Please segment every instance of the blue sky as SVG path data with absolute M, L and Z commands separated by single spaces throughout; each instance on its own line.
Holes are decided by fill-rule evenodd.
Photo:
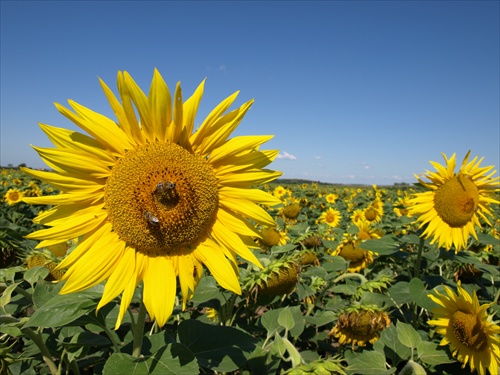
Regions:
M 433 169 L 428 160 L 443 162 L 441 153 L 456 154 L 459 164 L 469 148 L 474 155 L 485 156 L 484 165 L 500 165 L 499 1 L 333 1 L 309 2 L 205 1 L 200 2 L 70 1 L 1 1 L 1 165 L 25 163 L 34 168 L 45 166 L 29 145 L 51 147 L 37 123 L 78 129 L 55 110 L 53 102 L 66 103 L 67 98 L 114 118 L 98 82 L 98 76 L 115 90 L 117 70 L 127 70 L 147 93 L 155 66 L 159 69 L 172 91 L 179 80 L 186 99 L 206 76 L 205 94 L 197 118 L 197 125 L 219 101 L 240 89 L 237 106 L 254 97 L 256 102 L 234 134 L 275 134 L 263 148 L 280 150 L 280 157 L 270 167 L 283 171 L 286 178 L 300 178 L 338 183 L 389 184 L 416 181 L 413 175 Z

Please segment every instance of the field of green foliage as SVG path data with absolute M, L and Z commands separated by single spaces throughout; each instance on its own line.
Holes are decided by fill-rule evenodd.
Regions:
M 21 201 L 22 197 L 57 194 L 56 190 L 14 168 L 0 170 L 0 244 L 1 248 L 0 291 L 0 374 L 343 374 L 462 374 L 468 371 L 452 354 L 448 345 L 439 345 L 443 337 L 428 323 L 437 304 L 427 295 L 436 291 L 444 294 L 444 285 L 456 290 L 458 282 L 469 294 L 476 292 L 480 303 L 492 303 L 487 312 L 495 322 L 500 319 L 499 295 L 500 291 L 500 207 L 492 205 L 494 226 L 478 228 L 478 240 L 471 238 L 466 249 L 457 253 L 445 250 L 421 238 L 422 230 L 405 208 L 410 194 L 423 190 L 419 185 L 371 186 L 347 186 L 282 180 L 260 187 L 281 199 L 281 204 L 267 208 L 276 221 L 276 228 L 259 228 L 263 238 L 256 239 L 254 252 L 265 269 L 241 261 L 239 268 L 243 295 L 237 295 L 221 288 L 207 270 L 184 311 L 180 298 L 168 323 L 160 331 L 146 315 L 145 326 L 141 327 L 141 286 L 137 290 L 123 324 L 114 331 L 119 301 L 115 300 L 95 313 L 103 291 L 103 284 L 79 293 L 59 295 L 61 271 L 53 271 L 57 263 L 78 244 L 78 238 L 62 246 L 34 249 L 37 243 L 23 237 L 42 227 L 31 222 L 46 206 L 31 206 Z M 140 354 L 133 350 L 142 341 Z

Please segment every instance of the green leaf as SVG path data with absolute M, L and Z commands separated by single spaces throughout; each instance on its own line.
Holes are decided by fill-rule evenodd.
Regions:
M 283 308 L 280 312 L 279 316 L 278 317 L 278 323 L 282 326 L 288 331 L 293 327 L 295 323 L 291 312 L 289 308 Z
M 193 298 L 190 300 L 196 304 L 207 302 L 211 300 L 218 300 L 222 305 L 225 301 L 224 297 L 216 282 L 214 277 L 210 276 L 206 276 L 201 279 L 196 289 Z
M 119 353 L 112 354 L 105 364 L 103 370 L 103 375 L 112 375 L 121 374 L 140 375 L 144 374 L 159 375 L 190 375 L 199 373 L 199 367 L 193 354 L 190 350 L 180 343 L 171 343 L 161 349 L 150 357 L 138 358 L 127 354 Z
M 231 327 L 207 324 L 192 319 L 181 322 L 178 329 L 178 335 L 180 342 L 192 351 L 196 357 L 200 365 L 213 371 L 224 372 L 234 371 L 243 366 L 246 361 L 246 356 L 253 351 L 256 345 L 256 340 L 250 335 L 236 328 Z
M 10 303 L 12 293 L 19 284 L 20 283 L 15 283 L 6 287 L 2 294 L 0 298 L 0 307 L 4 307 L 8 304 Z
M 38 309 L 58 294 L 64 284 L 59 282 L 60 283 L 53 283 L 42 281 L 44 282 L 38 282 L 35 286 L 33 294 L 33 299 L 34 309 Z
M 66 295 L 57 295 L 52 298 L 40 308 L 34 312 L 24 327 L 42 327 L 46 328 L 51 327 L 60 327 L 72 322 L 82 316 L 95 309 L 101 297 L 101 293 L 90 291 L 85 291 Z
M 427 290 L 422 280 L 418 278 L 413 278 L 409 283 L 408 287 L 409 287 L 410 296 L 412 297 L 414 302 L 420 307 L 424 308 L 428 311 L 430 311 L 434 308 L 439 306 L 434 302 L 427 296 L 431 291 Z
M 395 306 L 400 306 L 406 303 L 411 303 L 413 300 L 409 290 L 409 283 L 401 281 L 391 286 L 387 292 L 387 296 L 388 294 L 392 300 L 392 301 Z
M 429 365 L 437 365 L 441 364 L 452 363 L 456 361 L 455 359 L 451 358 L 447 352 L 442 349 L 438 349 L 439 347 L 436 343 L 423 341 L 417 345 L 417 350 L 418 358 L 423 362 Z
M 337 285 L 332 288 L 331 289 L 332 292 L 347 295 L 355 295 L 357 291 L 357 287 L 353 285 L 339 284 L 341 285 Z
M 276 309 L 274 310 L 270 310 L 263 314 L 261 318 L 261 323 L 267 331 L 267 336 L 269 337 L 275 334 L 276 333 L 280 333 L 285 328 L 278 323 L 278 319 L 280 312 L 281 309 Z
M 357 246 L 362 249 L 367 250 L 378 253 L 379 256 L 384 255 L 390 255 L 396 253 L 400 251 L 400 245 L 391 235 L 387 235 L 377 239 L 366 240 Z
M 37 266 L 27 270 L 24 275 L 24 279 L 29 283 L 32 285 L 39 280 L 43 280 L 49 273 L 50 272 L 47 267 L 41 266 Z
M 418 347 L 416 346 L 423 341 L 417 331 L 414 329 L 412 325 L 408 324 L 398 321 L 397 326 L 397 332 L 398 338 L 401 343 L 407 347 L 412 349 Z
M 313 316 L 305 316 L 304 318 L 306 322 L 315 326 L 316 327 L 320 327 L 329 323 L 333 322 L 337 317 L 335 313 L 331 311 L 327 310 L 320 310 Z
M 348 369 L 352 374 L 367 375 L 373 375 L 375 374 L 380 375 L 391 374 L 395 372 L 397 368 L 392 368 L 387 370 L 385 365 L 386 361 L 385 357 L 382 353 L 375 351 L 364 351 L 360 353 L 346 352 L 345 355 L 346 359 L 349 365 Z
M 393 366 L 397 366 L 401 361 L 410 359 L 411 353 L 411 349 L 403 345 L 402 344 L 398 337 L 398 333 L 397 329 L 395 325 L 392 325 L 387 328 L 383 330 L 379 339 L 374 345 L 374 348 L 384 354 L 386 358 L 390 359 L 393 365 Z

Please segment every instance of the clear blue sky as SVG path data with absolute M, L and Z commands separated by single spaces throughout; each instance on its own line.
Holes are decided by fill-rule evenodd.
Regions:
M 197 125 L 216 104 L 236 90 L 241 90 L 237 105 L 255 97 L 255 103 L 235 134 L 275 134 L 274 139 L 264 145 L 269 149 L 279 149 L 281 157 L 270 166 L 284 172 L 285 178 L 301 178 L 339 183 L 392 184 L 396 182 L 416 182 L 413 174 L 433 170 L 428 160 L 443 162 L 441 151 L 450 156 L 456 151 L 459 163 L 467 151 L 485 157 L 483 165 L 500 165 L 499 1 L 314 1 L 292 2 L 222 1 L 218 2 L 126 1 L 1 1 L 1 165 L 25 163 L 34 168 L 45 166 L 29 145 L 52 146 L 38 127 L 38 122 L 77 129 L 53 107 L 53 102 L 65 103 L 69 98 L 114 119 L 97 79 L 101 77 L 116 93 L 116 72 L 126 69 L 146 92 L 156 66 L 172 89 L 179 80 L 186 98 L 206 76 L 205 94 L 197 119 Z

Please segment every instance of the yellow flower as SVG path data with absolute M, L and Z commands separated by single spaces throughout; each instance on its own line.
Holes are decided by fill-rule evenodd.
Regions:
M 13 205 L 18 203 L 21 202 L 24 195 L 24 193 L 17 189 L 9 189 L 4 196 L 4 198 L 8 205 Z
M 330 207 L 324 212 L 320 215 L 319 222 L 321 223 L 325 223 L 332 227 L 336 227 L 339 225 L 341 217 L 341 213 L 337 210 Z
M 446 295 L 437 292 L 427 295 L 440 306 L 432 310 L 434 319 L 428 321 L 429 325 L 436 326 L 436 332 L 444 336 L 439 345 L 449 345 L 453 356 L 457 358 L 459 362 L 463 363 L 462 369 L 469 363 L 472 372 L 477 370 L 480 375 L 486 374 L 486 368 L 493 374 L 498 374 L 500 357 L 500 341 L 498 335 L 500 331 L 500 327 L 492 322 L 492 316 L 488 316 L 487 309 L 491 304 L 480 305 L 475 292 L 471 295 L 461 287 L 460 281 L 457 285 L 458 294 L 445 285 Z
M 351 219 L 354 224 L 357 220 L 365 219 L 364 210 L 358 209 L 356 210 L 355 210 L 351 216 Z
M 429 179 L 430 183 L 424 182 L 420 177 L 414 176 L 431 191 L 416 193 L 410 201 L 410 215 L 419 215 L 417 220 L 421 222 L 420 227 L 427 225 L 423 233 L 424 238 L 433 237 L 431 244 L 437 242 L 439 246 L 449 250 L 454 245 L 456 253 L 465 248 L 470 235 L 477 239 L 475 226 L 481 227 L 480 218 L 484 220 L 487 224 L 491 225 L 487 217 L 493 215 L 489 208 L 489 204 L 499 204 L 500 202 L 491 196 L 498 187 L 500 177 L 492 178 L 496 171 L 492 171 L 493 166 L 480 167 L 483 157 L 479 161 L 477 155 L 472 161 L 468 162 L 470 151 L 466 154 L 459 171 L 455 175 L 456 159 L 456 153 L 449 159 L 443 154 L 446 164 L 445 166 L 431 161 L 437 172 L 427 171 L 425 177 Z
M 288 239 L 286 232 L 280 232 L 277 228 L 273 227 L 267 227 L 261 230 L 261 237 L 260 242 L 265 246 L 270 247 L 278 245 L 285 245 Z
M 330 331 L 329 336 L 333 336 L 339 339 L 339 344 L 352 344 L 353 349 L 356 344 L 361 347 L 366 346 L 367 343 L 373 343 L 377 341 L 382 331 L 390 326 L 391 322 L 387 313 L 381 309 L 374 306 L 361 306 L 346 307 L 341 314 L 334 328 Z
M 330 255 L 337 256 L 342 256 L 345 260 L 350 262 L 348 268 L 348 272 L 359 272 L 364 269 L 372 263 L 373 263 L 373 254 L 370 250 L 365 250 L 357 246 L 362 242 L 351 238 L 345 238 L 340 244 Z
M 274 189 L 273 194 L 274 196 L 281 199 L 287 192 L 287 191 L 283 186 L 279 185 Z
M 410 204 L 409 202 L 410 198 L 406 195 L 403 197 L 399 197 L 394 204 L 394 212 L 396 213 L 397 217 L 405 216 L 409 216 L 409 211 L 408 207 Z
M 120 325 L 137 285 L 143 281 L 143 302 L 151 318 L 162 327 L 171 315 L 175 303 L 178 277 L 184 306 L 195 289 L 205 265 L 223 288 L 241 294 L 237 273 L 237 255 L 259 266 L 259 261 L 249 249 L 253 237 L 261 238 L 253 224 L 274 225 L 273 219 L 256 203 L 276 205 L 280 200 L 252 186 L 274 180 L 282 173 L 264 169 L 277 155 L 277 151 L 262 151 L 258 148 L 272 136 L 240 136 L 228 139 L 252 104 L 253 100 L 232 111 L 227 112 L 238 93 L 229 96 L 216 107 L 193 134 L 195 117 L 204 89 L 204 81 L 185 102 L 178 83 L 173 98 L 159 72 L 155 70 L 148 96 L 143 92 L 127 72 L 118 73 L 118 99 L 102 80 L 102 87 L 117 118 L 117 122 L 69 100 L 74 112 L 56 103 L 59 111 L 90 135 L 46 125 L 40 125 L 56 148 L 34 148 L 56 173 L 24 169 L 27 173 L 50 184 L 62 192 L 58 195 L 24 198 L 30 204 L 52 204 L 57 206 L 36 218 L 37 223 L 51 227 L 31 234 L 28 238 L 43 240 L 37 247 L 45 247 L 83 236 L 77 247 L 60 263 L 59 268 L 69 268 L 63 278 L 66 282 L 60 293 L 71 293 L 87 289 L 107 280 L 98 310 L 122 293 L 116 328 Z
M 368 221 L 364 219 L 361 219 L 355 222 L 355 224 L 359 230 L 357 234 L 357 238 L 364 241 L 364 240 L 373 239 L 377 239 L 381 237 L 377 232 L 377 230 L 371 227 L 371 222 Z
M 326 202 L 332 204 L 338 199 L 338 195 L 333 193 L 332 193 L 325 195 Z

